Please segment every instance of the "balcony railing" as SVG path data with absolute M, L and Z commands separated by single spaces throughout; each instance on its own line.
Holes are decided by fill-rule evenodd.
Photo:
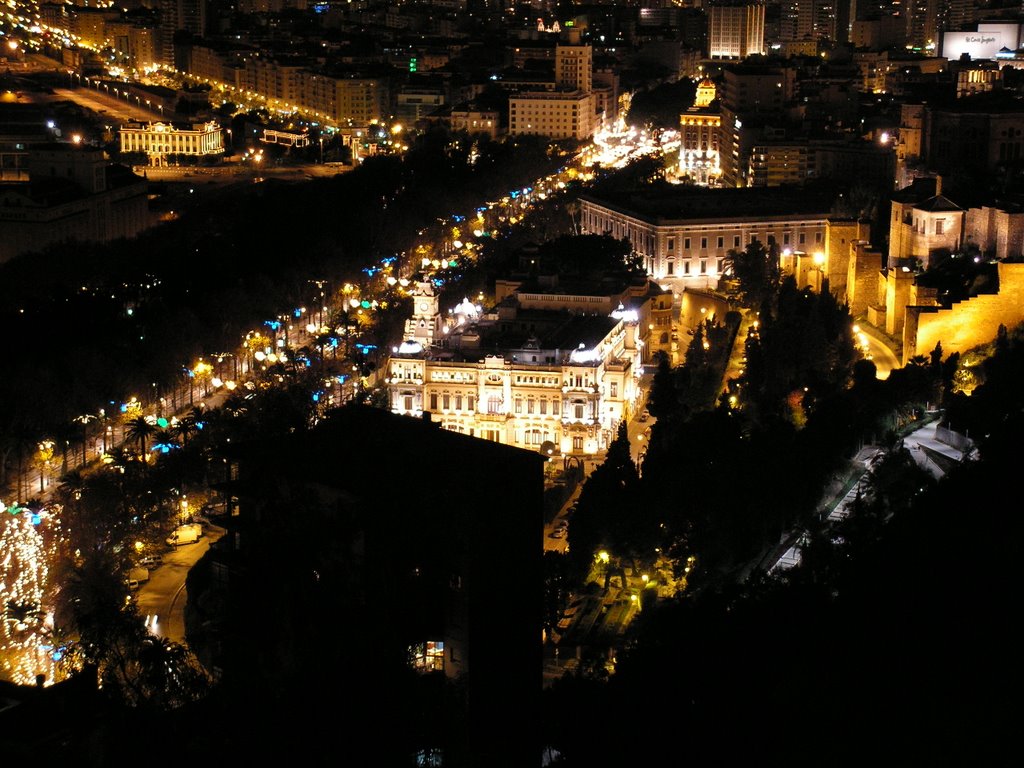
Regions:
M 478 412 L 475 417 L 480 421 L 501 422 L 505 422 L 512 418 L 512 414 L 506 413 L 500 413 Z

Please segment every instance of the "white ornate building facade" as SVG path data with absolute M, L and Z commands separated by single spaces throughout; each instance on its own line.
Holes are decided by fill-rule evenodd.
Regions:
M 414 301 L 414 314 L 406 323 L 406 342 L 394 350 L 388 366 L 388 387 L 392 412 L 422 417 L 424 413 L 447 429 L 522 448 L 582 457 L 605 450 L 614 437 L 620 421 L 629 418 L 639 406 L 642 344 L 638 339 L 637 323 L 631 314 L 574 315 L 548 310 L 522 310 L 508 303 L 486 313 L 465 301 L 442 318 L 437 298 L 426 284 L 421 284 Z
M 122 152 L 142 152 L 147 154 L 153 164 L 159 164 L 165 161 L 167 155 L 179 154 L 186 155 L 209 155 L 220 154 L 224 152 L 222 129 L 218 123 L 212 121 L 207 123 L 195 124 L 188 128 L 181 128 L 169 123 L 130 123 L 121 127 L 119 131 Z

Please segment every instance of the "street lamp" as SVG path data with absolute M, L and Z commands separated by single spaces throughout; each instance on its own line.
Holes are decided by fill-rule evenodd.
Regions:
M 54 441 L 47 439 L 39 443 L 38 448 L 38 457 L 40 464 L 40 492 L 42 493 L 45 489 L 45 474 L 49 467 L 50 461 L 53 457 Z
M 814 290 L 820 293 L 823 285 L 823 277 L 824 267 L 826 259 L 825 254 L 821 251 L 816 251 L 813 255 L 813 262 L 812 271 L 816 273 L 814 281 Z

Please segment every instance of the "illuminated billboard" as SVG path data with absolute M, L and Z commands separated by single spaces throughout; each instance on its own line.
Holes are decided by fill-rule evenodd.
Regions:
M 942 56 L 950 61 L 959 60 L 964 53 L 969 54 L 972 60 L 985 59 L 996 59 L 996 54 L 1003 46 L 1003 35 L 1001 31 L 958 31 L 943 33 Z
M 998 22 L 986 23 L 982 22 L 977 25 L 979 34 L 994 33 L 999 33 L 1002 37 L 1002 45 L 1013 51 L 1017 50 L 1020 46 L 1020 35 L 1021 25 L 1018 23 L 996 23 Z
M 1014 52 L 1021 46 L 1021 23 L 985 23 L 977 24 L 977 31 L 966 31 L 944 32 L 942 40 L 942 56 L 952 61 L 960 58 L 966 52 L 972 59 L 996 59 L 998 51 L 1004 47 Z

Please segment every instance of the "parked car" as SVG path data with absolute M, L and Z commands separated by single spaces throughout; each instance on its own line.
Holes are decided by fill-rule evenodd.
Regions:
M 565 537 L 567 532 L 567 528 L 555 528 L 549 536 L 556 539 L 560 539 Z
M 152 570 L 158 567 L 162 564 L 163 559 L 161 555 L 146 555 L 138 561 L 138 567 L 145 568 L 149 570 Z
M 649 411 L 645 408 L 641 413 L 639 417 L 639 422 L 646 422 L 650 416 Z
M 149 572 L 147 568 L 143 567 L 135 567 L 130 569 L 127 581 L 130 590 L 136 590 L 149 579 Z

